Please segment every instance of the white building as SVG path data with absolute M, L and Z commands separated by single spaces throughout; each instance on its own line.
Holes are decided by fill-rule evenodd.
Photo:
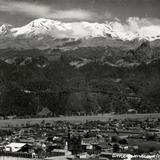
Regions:
M 6 144 L 5 150 L 9 152 L 9 151 L 12 152 L 17 152 L 23 147 L 27 144 L 25 143 L 11 143 L 7 145 Z

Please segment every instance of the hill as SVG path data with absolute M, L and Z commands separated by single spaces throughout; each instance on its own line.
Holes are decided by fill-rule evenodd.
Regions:
M 132 108 L 137 110 L 141 113 L 152 112 L 160 112 L 159 99 L 159 90 L 160 86 L 159 82 L 160 78 L 160 61 L 158 52 L 158 48 L 151 48 L 149 43 L 144 43 L 133 50 L 126 50 L 124 51 L 118 48 L 106 47 L 83 47 L 68 51 L 60 50 L 40 50 L 36 49 L 32 50 L 22 50 L 4 49 L 0 51 L 0 86 L 1 90 L 0 97 L 0 110 L 2 115 L 11 115 L 15 114 L 20 116 L 29 115 L 35 115 L 44 107 L 46 107 L 52 111 L 54 115 L 67 115 L 84 113 L 88 114 L 97 113 L 106 113 L 111 112 L 126 113 L 128 109 Z

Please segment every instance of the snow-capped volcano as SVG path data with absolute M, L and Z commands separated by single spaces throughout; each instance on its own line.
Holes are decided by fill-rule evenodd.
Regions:
M 109 25 L 105 24 L 94 23 L 82 22 L 64 23 L 59 21 L 49 20 L 51 19 L 46 19 L 40 18 L 42 19 L 37 19 L 22 27 L 17 28 L 13 28 L 12 31 L 14 33 L 13 36 L 26 35 L 24 36 L 43 35 L 49 35 L 54 38 L 77 38 L 96 37 L 105 37 L 108 35 L 118 38 L 118 37 L 116 34 Z
M 41 18 L 33 21 L 26 25 L 21 27 L 15 28 L 10 25 L 2 25 L 0 28 L 0 39 L 4 41 L 0 43 L 0 48 L 6 48 L 8 44 L 10 46 L 8 47 L 33 48 L 39 48 L 39 46 L 45 46 L 45 48 L 49 48 L 51 44 L 55 46 L 60 46 L 62 45 L 62 41 L 66 43 L 74 42 L 81 39 L 103 38 L 107 39 L 118 40 L 127 41 L 131 41 L 135 39 L 140 40 L 144 39 L 150 41 L 157 40 L 155 39 L 160 39 L 159 35 L 155 35 L 150 34 L 150 36 L 146 35 L 143 33 L 137 31 L 133 31 L 128 29 L 125 30 L 120 28 L 120 26 L 117 30 L 118 23 L 117 25 L 117 22 L 95 23 L 83 22 L 74 22 L 68 23 L 47 19 Z M 7 41 L 4 40 L 7 38 Z

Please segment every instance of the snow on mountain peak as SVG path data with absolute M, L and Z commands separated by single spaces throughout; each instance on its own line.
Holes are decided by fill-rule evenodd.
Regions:
M 63 22 L 57 21 L 56 21 L 48 19 L 42 18 L 38 18 L 40 19 L 37 19 L 31 22 L 27 25 L 26 26 L 34 28 L 41 28 L 42 29 L 43 28 L 47 30 L 52 29 L 52 27 L 56 27 L 60 30 L 65 30 L 66 28 L 64 27 L 67 27 L 63 24 L 61 23 Z
M 40 18 L 35 20 L 24 26 L 16 28 L 12 28 L 11 25 L 2 25 L 0 28 L 0 35 L 5 35 L 9 33 L 15 38 L 16 37 L 33 38 L 38 37 L 38 40 L 48 36 L 53 39 L 70 38 L 78 39 L 81 38 L 88 38 L 101 37 L 108 38 L 120 39 L 124 41 L 128 40 L 130 41 L 136 39 L 140 39 L 138 40 L 145 39 L 151 41 L 156 39 L 160 39 L 160 36 L 156 35 L 156 32 L 152 33 L 148 32 L 147 28 L 145 28 L 147 29 L 142 31 L 130 29 L 130 26 L 124 25 L 117 21 L 101 23 L 94 22 L 96 23 L 84 22 L 70 22 L 70 23 L 52 20 L 50 19 Z
M 8 34 L 9 33 L 11 28 L 12 28 L 12 25 L 8 24 L 3 24 L 0 28 L 0 34 Z
M 44 25 L 46 23 L 50 24 L 48 23 L 51 21 L 52 23 L 52 21 L 48 19 L 40 18 L 41 19 L 37 19 L 29 23 L 28 26 L 33 27 L 40 27 Z

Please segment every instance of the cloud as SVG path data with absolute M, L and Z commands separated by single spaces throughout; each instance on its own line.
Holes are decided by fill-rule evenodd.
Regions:
M 4 24 L 8 24 L 8 23 L 4 21 L 0 21 L 0 26 Z
M 23 2 L 9 1 L 0 0 L 0 11 L 7 12 L 8 12 L 11 14 L 16 14 L 18 13 L 26 15 L 31 17 L 38 18 L 42 17 L 46 18 L 59 19 L 69 19 L 86 20 L 90 20 L 97 16 L 96 15 L 96 14 L 92 12 L 80 9 L 59 10 L 58 10 L 53 7 L 55 6 L 44 5 L 36 3 L 27 2 Z
M 112 13 L 111 15 L 111 11 L 110 13 L 107 9 L 104 14 L 104 17 L 105 19 L 109 19 L 113 18 Z
M 55 4 L 49 5 L 36 2 L 19 1 L 11 0 L 0 0 L 0 11 L 6 12 L 14 16 L 14 14 L 23 15 L 27 17 L 36 18 L 42 18 L 40 17 L 46 18 L 55 19 L 63 21 L 64 20 L 87 21 L 98 22 L 96 21 L 109 20 L 105 22 L 111 26 L 114 31 L 120 36 L 125 36 L 128 34 L 132 34 L 132 35 L 136 33 L 143 36 L 144 35 L 150 37 L 158 35 L 160 35 L 160 19 L 156 18 L 146 18 L 132 17 L 128 17 L 125 23 L 120 20 L 112 15 L 112 13 L 107 10 L 103 13 L 94 12 L 82 9 L 78 9 L 74 8 L 64 10 L 57 8 L 53 5 Z M 89 32 L 88 30 L 89 26 L 84 29 L 78 24 L 76 25 L 75 26 L 75 33 L 79 32 L 84 35 Z
M 9 12 L 10 14 L 21 13 L 28 14 L 26 15 L 33 16 L 41 16 L 47 13 L 48 13 L 49 9 L 47 6 L 43 5 L 37 5 L 33 3 L 31 4 L 32 3 L 22 2 L 6 1 L 2 1 L 2 0 L 0 2 L 0 11 Z
M 50 18 L 63 19 L 69 19 L 67 18 L 72 19 L 87 20 L 88 20 L 95 16 L 95 14 L 91 12 L 85 11 L 80 9 L 76 10 L 75 9 L 71 10 L 67 10 L 61 11 L 63 10 L 54 11 L 46 16 Z
M 158 35 L 160 35 L 160 19 L 152 18 L 145 18 L 133 17 L 129 17 L 126 21 L 126 23 L 123 23 L 120 21 L 106 22 L 108 23 L 112 26 L 113 30 L 120 35 L 127 35 L 128 33 L 130 34 L 134 34 L 136 33 L 140 35 L 150 37 L 154 37 Z

